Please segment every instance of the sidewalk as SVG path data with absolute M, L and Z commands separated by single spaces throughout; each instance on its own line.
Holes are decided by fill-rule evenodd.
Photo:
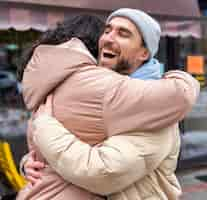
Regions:
M 182 187 L 183 193 L 181 200 L 206 200 L 207 198 L 207 167 L 203 168 L 199 168 L 190 170 L 182 171 L 178 172 L 177 175 Z

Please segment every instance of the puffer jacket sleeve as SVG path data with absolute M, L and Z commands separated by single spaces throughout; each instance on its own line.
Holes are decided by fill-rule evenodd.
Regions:
M 32 136 L 34 129 L 33 131 L 32 119 L 31 117 L 28 121 L 27 130 L 26 137 L 27 135 L 27 143 L 29 152 L 33 151 L 34 149 L 34 147 L 32 143 L 33 143 L 32 140 Z M 20 174 L 24 177 L 25 177 L 24 166 L 28 159 L 30 155 L 30 153 L 28 153 L 24 155 L 21 159 L 19 165 Z
M 109 138 L 101 144 L 93 147 L 79 140 L 59 123 L 56 119 L 46 115 L 40 115 L 34 122 L 35 129 L 34 136 L 34 140 L 40 151 L 46 159 L 51 167 L 66 180 L 85 189 L 98 194 L 107 195 L 121 190 L 150 173 L 153 169 L 157 168 L 169 152 L 170 146 L 168 140 L 169 135 L 165 133 L 158 134 L 132 133 L 129 135 L 125 135 L 113 136 Z
M 178 70 L 166 73 L 162 79 L 158 80 L 150 80 L 146 81 L 135 79 L 131 79 L 127 77 L 124 79 L 119 79 L 119 81 L 110 83 L 104 99 L 103 108 L 103 112 L 108 136 L 120 134 L 133 130 L 142 131 L 156 131 L 162 128 L 164 128 L 183 119 L 186 114 L 190 111 L 195 103 L 200 91 L 200 86 L 197 80 L 193 78 L 190 74 Z

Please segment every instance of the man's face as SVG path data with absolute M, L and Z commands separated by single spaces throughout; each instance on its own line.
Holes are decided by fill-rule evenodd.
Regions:
M 123 73 L 127 74 L 131 73 L 137 69 L 144 61 L 148 59 L 149 55 L 148 50 L 144 46 L 143 41 L 141 35 L 134 24 L 129 20 L 123 17 L 114 17 L 106 26 L 104 31 L 99 40 L 99 65 L 121 72 L 117 69 L 120 65 L 128 65 L 126 70 L 126 66 Z

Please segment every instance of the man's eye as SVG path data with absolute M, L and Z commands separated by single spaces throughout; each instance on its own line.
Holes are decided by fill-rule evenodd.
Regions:
M 110 32 L 110 30 L 109 29 L 105 29 L 104 32 L 105 34 L 106 32 L 106 34 Z
M 123 37 L 127 38 L 131 35 L 129 33 L 124 31 L 120 31 L 119 33 L 121 37 Z

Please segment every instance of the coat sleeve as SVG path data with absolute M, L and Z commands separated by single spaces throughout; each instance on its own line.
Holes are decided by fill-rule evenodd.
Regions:
M 172 71 L 165 74 L 163 78 L 159 80 L 150 80 L 146 81 L 135 79 L 131 79 L 129 78 L 123 79 L 116 83 L 111 83 L 104 98 L 104 104 L 103 112 L 108 136 L 119 134 L 133 130 L 140 131 L 156 131 L 162 128 L 168 127 L 170 125 L 176 123 L 184 118 L 184 117 L 192 108 L 199 94 L 200 88 L 198 81 L 196 80 L 189 74 L 181 71 Z
M 28 120 L 27 127 L 26 136 L 28 149 L 28 153 L 23 156 L 20 161 L 19 166 L 20 174 L 24 177 L 25 177 L 24 166 L 28 159 L 30 155 L 30 152 L 34 150 L 34 145 L 32 139 L 33 141 L 33 136 L 32 136 L 34 131 L 33 128 L 33 116 L 30 116 L 32 117 Z
M 136 181 L 139 180 L 156 168 L 157 168 L 169 152 L 170 146 L 168 140 L 169 134 L 172 138 L 172 133 L 168 134 L 164 133 L 158 134 L 150 134 L 141 133 L 140 135 L 133 133 L 129 135 L 123 135 L 113 136 L 109 138 L 101 144 L 93 147 L 79 140 L 59 123 L 56 119 L 46 115 L 41 115 L 34 122 L 35 129 L 34 136 L 34 140 L 40 151 L 54 170 L 66 180 L 70 182 L 94 193 L 105 195 L 120 191 Z

